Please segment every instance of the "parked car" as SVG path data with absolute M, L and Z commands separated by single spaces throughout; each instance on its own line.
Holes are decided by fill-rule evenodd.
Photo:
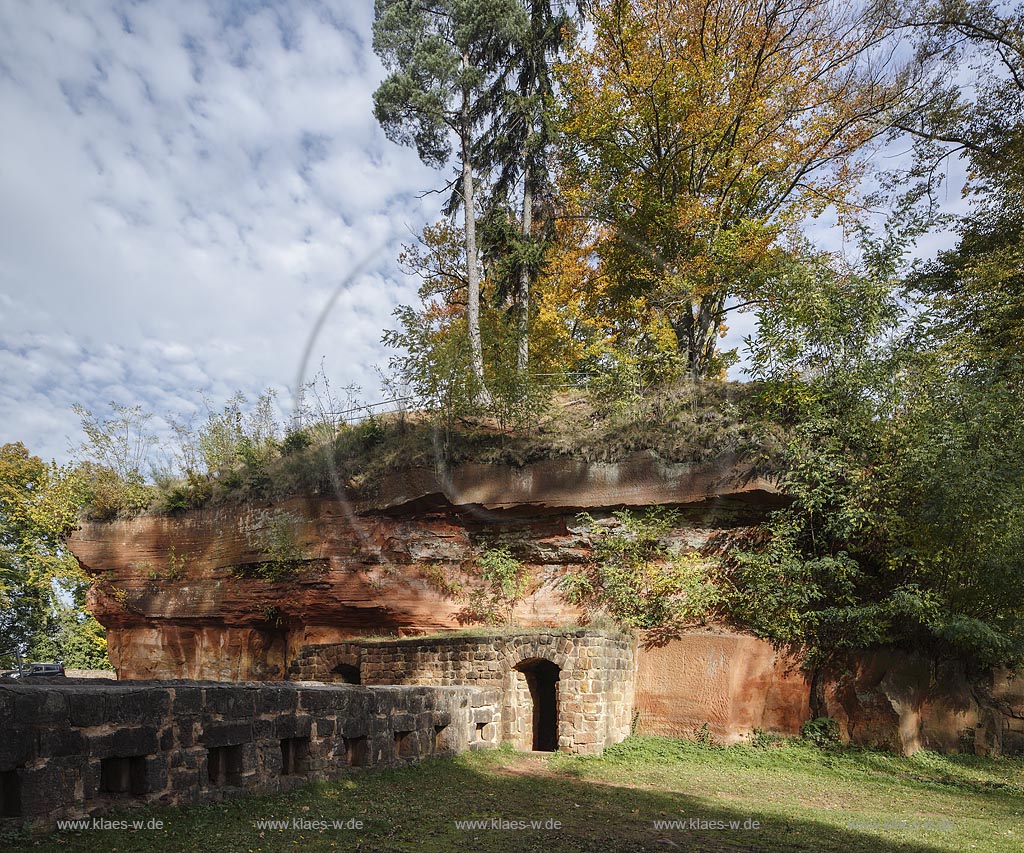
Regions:
M 31 664 L 23 670 L 19 677 L 21 679 L 26 679 L 40 677 L 65 677 L 65 670 L 62 663 L 45 662 L 36 662 Z

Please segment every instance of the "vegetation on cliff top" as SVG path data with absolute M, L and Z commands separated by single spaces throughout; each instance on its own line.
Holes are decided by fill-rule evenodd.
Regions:
M 387 473 L 418 467 L 430 469 L 467 462 L 518 465 L 561 457 L 614 463 L 637 451 L 652 451 L 668 462 L 706 462 L 735 454 L 769 470 L 778 431 L 755 415 L 754 386 L 745 383 L 683 382 L 619 398 L 588 389 L 556 393 L 525 423 L 503 428 L 493 417 L 466 417 L 449 426 L 439 423 L 435 412 L 419 410 L 367 416 L 350 423 L 306 409 L 285 428 L 274 415 L 269 394 L 247 412 L 237 397 L 221 412 L 212 412 L 196 430 L 178 430 L 170 444 L 161 446 L 146 430 L 148 416 L 136 410 L 121 410 L 116 418 L 101 422 L 84 412 L 90 432 L 105 436 L 86 450 L 92 461 L 79 471 L 87 497 L 85 512 L 90 519 L 104 520 L 144 513 L 172 513 L 211 504 L 283 498 L 296 495 L 373 495 L 375 481 Z M 125 456 L 125 445 L 146 446 L 149 455 L 127 468 L 116 460 Z M 149 483 L 143 475 L 147 459 L 177 459 L 178 470 L 154 468 Z

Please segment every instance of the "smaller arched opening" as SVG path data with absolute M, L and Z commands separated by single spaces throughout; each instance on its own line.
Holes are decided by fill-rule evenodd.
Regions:
M 556 751 L 558 747 L 558 684 L 560 676 L 560 668 L 554 663 L 548 660 L 538 658 L 524 661 L 514 668 L 524 682 L 527 690 L 521 691 L 520 710 L 531 725 L 531 732 L 527 740 L 533 750 L 540 751 Z
M 333 668 L 331 672 L 334 677 L 334 681 L 349 684 L 357 685 L 361 684 L 361 674 L 358 666 L 346 663 L 340 663 Z

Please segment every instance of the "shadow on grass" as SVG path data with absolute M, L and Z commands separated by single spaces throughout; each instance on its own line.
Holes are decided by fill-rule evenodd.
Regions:
M 710 791 L 704 796 L 638 789 L 607 783 L 591 783 L 560 775 L 532 775 L 526 767 L 501 768 L 508 755 L 492 759 L 443 759 L 397 770 L 361 773 L 336 782 L 315 784 L 284 795 L 240 799 L 217 805 L 141 809 L 110 816 L 136 821 L 158 818 L 164 823 L 162 830 L 93 830 L 57 833 L 11 850 L 62 851 L 116 850 L 120 853 L 161 850 L 230 853 L 234 851 L 345 850 L 373 853 L 476 851 L 543 851 L 547 853 L 642 853 L 649 851 L 840 851 L 844 853 L 926 853 L 964 847 L 955 828 L 928 844 L 912 826 L 899 837 L 848 827 L 855 814 L 840 812 L 817 819 L 798 816 L 800 803 L 784 809 L 777 803 L 758 808 L 725 804 L 729 793 Z M 295 821 L 337 820 L 349 827 L 316 829 L 291 824 Z M 256 827 L 259 820 L 288 820 L 289 828 L 278 830 Z M 657 827 L 655 821 L 684 821 L 675 828 Z M 456 821 L 484 821 L 471 828 L 459 827 Z M 362 829 L 351 828 L 351 821 L 362 821 Z
M 827 765 L 833 768 L 847 768 L 898 779 L 904 785 L 924 786 L 932 789 L 943 788 L 955 788 L 966 792 L 983 793 L 1001 789 L 1020 795 L 1024 794 L 1021 776 L 1022 763 L 1017 759 L 1010 758 L 998 759 L 960 754 L 943 755 L 922 751 L 911 757 L 904 757 L 880 750 L 842 748 L 828 754 Z

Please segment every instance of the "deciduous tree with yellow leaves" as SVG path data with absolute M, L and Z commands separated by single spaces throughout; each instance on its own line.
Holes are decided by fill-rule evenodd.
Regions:
M 885 130 L 888 112 L 898 106 L 907 88 L 904 75 L 883 49 L 887 26 L 850 5 L 806 0 L 605 0 L 592 5 L 593 35 L 581 38 L 561 70 L 566 181 L 577 190 L 586 216 L 597 225 L 597 253 L 630 320 L 670 326 L 681 364 L 694 378 L 715 375 L 724 367 L 715 343 L 727 312 L 756 298 L 762 282 L 772 275 L 780 251 L 780 237 L 802 220 L 831 206 L 847 212 L 862 169 L 858 155 L 866 144 Z

